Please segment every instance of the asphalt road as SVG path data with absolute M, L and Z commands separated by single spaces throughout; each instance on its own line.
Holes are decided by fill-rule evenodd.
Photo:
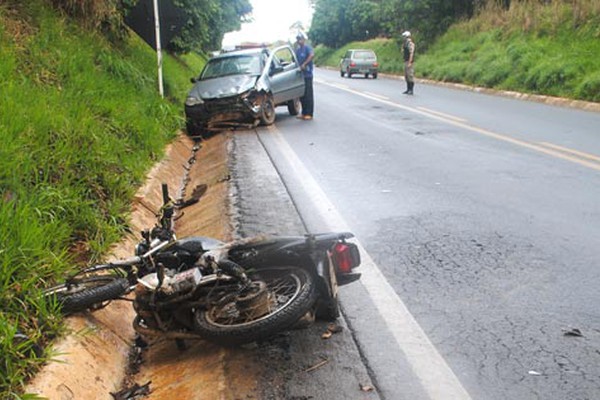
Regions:
M 280 234 L 305 229 L 313 232 L 348 229 L 355 233 L 363 251 L 363 280 L 343 288 L 341 295 L 347 333 L 328 358 L 342 361 L 340 354 L 349 353 L 340 371 L 352 376 L 347 385 L 367 383 L 366 373 L 382 399 L 600 399 L 600 203 L 600 114 L 433 86 L 417 84 L 414 96 L 403 96 L 404 82 L 391 79 L 341 78 L 337 72 L 318 70 L 315 82 L 315 120 L 299 121 L 279 109 L 276 126 L 236 133 L 235 172 L 247 182 L 240 189 L 240 233 L 246 235 L 266 230 Z M 333 390 L 321 398 L 316 392 L 294 397 L 343 399 L 376 394 L 356 391 L 349 394 Z M 327 375 L 326 367 L 314 384 L 323 388 L 346 375 Z M 264 169 L 257 169 L 248 161 L 260 154 Z M 289 197 L 285 206 L 269 206 L 267 202 Z M 293 393 L 294 379 L 287 379 L 288 393 Z M 297 342 L 307 355 L 313 349 Z

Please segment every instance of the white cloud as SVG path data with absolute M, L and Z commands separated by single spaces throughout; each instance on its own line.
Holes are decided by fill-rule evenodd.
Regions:
M 223 40 L 223 47 L 230 46 L 244 42 L 252 42 L 267 43 L 279 40 L 286 40 L 293 39 L 295 32 L 290 31 L 290 26 L 296 22 L 301 21 L 305 27 L 309 26 L 312 15 L 312 10 L 307 0 L 250 0 L 253 7 L 253 21 L 250 23 L 243 23 L 240 31 L 231 32 L 226 34 Z

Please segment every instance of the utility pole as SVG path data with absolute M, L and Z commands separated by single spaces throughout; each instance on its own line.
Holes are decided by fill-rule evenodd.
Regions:
M 158 72 L 158 79 L 159 91 L 161 98 L 164 98 L 163 80 L 162 67 L 162 51 L 161 47 L 160 26 L 160 18 L 159 13 L 158 0 L 153 0 L 154 12 L 155 25 L 156 47 L 157 54 Z

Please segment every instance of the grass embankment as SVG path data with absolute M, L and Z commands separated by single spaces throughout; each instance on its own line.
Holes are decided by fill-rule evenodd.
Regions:
M 415 68 L 418 77 L 528 93 L 548 95 L 599 102 L 600 98 L 600 3 L 596 0 L 582 0 L 575 2 L 554 0 L 544 6 L 537 1 L 512 2 L 508 11 L 491 4 L 472 19 L 452 26 L 447 33 L 430 46 L 425 54 L 418 52 L 422 47 L 416 34 L 417 54 Z M 378 52 L 382 72 L 400 72 L 402 64 L 400 45 L 392 40 L 379 39 L 374 41 L 352 43 L 337 51 L 321 48 L 316 50 L 317 61 L 322 64 L 337 67 L 339 60 L 347 48 L 371 48 Z
M 19 398 L 25 380 L 49 356 L 46 344 L 61 331 L 61 320 L 56 306 L 47 304 L 40 298 L 39 289 L 49 285 L 79 264 L 98 260 L 127 228 L 127 215 L 133 194 L 143 181 L 147 170 L 161 157 L 165 144 L 172 140 L 182 123 L 182 106 L 191 76 L 197 74 L 203 61 L 200 57 L 188 56 L 183 59 L 164 58 L 164 71 L 167 99 L 158 96 L 155 52 L 134 35 L 118 45 L 111 44 L 103 36 L 81 28 L 43 5 L 41 0 L 0 3 L 0 355 L 0 398 Z M 37 346 L 44 349 L 42 354 L 36 354 Z

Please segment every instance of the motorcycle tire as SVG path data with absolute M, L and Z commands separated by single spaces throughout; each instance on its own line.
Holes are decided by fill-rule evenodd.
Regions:
M 45 290 L 43 295 L 47 297 L 55 296 L 57 300 L 61 305 L 61 309 L 63 313 L 72 313 L 92 309 L 102 308 L 107 301 L 113 300 L 118 298 L 127 292 L 129 288 L 129 283 L 127 279 L 115 276 L 107 275 L 101 276 L 93 276 L 81 278 L 68 283 L 64 283 Z
M 203 309 L 196 310 L 194 317 L 194 326 L 196 333 L 208 340 L 223 345 L 232 346 L 266 339 L 274 334 L 290 327 L 307 313 L 314 305 L 317 297 L 315 284 L 313 276 L 303 268 L 292 266 L 284 267 L 267 267 L 256 270 L 250 277 L 253 281 L 257 279 L 266 283 L 268 290 L 275 295 L 276 307 L 266 314 L 252 320 L 235 321 L 230 318 L 226 321 L 219 319 L 218 313 L 229 307 L 225 312 L 228 316 L 235 315 L 236 302 L 230 302 L 225 305 L 216 305 Z

